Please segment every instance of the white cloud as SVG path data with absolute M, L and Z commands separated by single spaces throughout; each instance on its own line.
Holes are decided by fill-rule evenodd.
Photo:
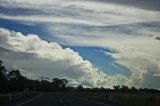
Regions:
M 98 26 L 102 26 L 105 24 L 99 23 L 98 23 L 86 20 L 77 19 L 73 18 L 58 17 L 48 16 L 49 17 L 37 15 L 27 16 L 12 16 L 1 14 L 0 13 L 0 17 L 4 19 L 14 20 L 21 21 L 28 21 L 36 23 L 42 22 L 40 23 L 57 23 L 70 24 L 74 24 L 87 25 Z M 40 17 L 42 18 L 37 18 Z
M 37 21 L 44 22 L 54 22 L 58 23 L 58 22 L 62 23 L 62 22 L 66 23 L 67 21 L 79 24 L 82 23 L 93 23 L 94 26 L 96 22 L 97 23 L 99 23 L 95 25 L 103 25 L 103 26 L 125 24 L 129 24 L 138 22 L 155 21 L 159 21 L 160 15 L 159 16 L 160 11 L 152 11 L 140 9 L 133 7 L 122 6 L 117 4 L 104 3 L 89 1 L 69 0 L 39 0 L 37 3 L 37 0 L 10 0 L 8 1 L 2 1 L 1 5 L 8 8 L 17 8 L 25 10 L 26 9 L 36 10 L 43 14 L 39 15 L 36 14 L 39 14 L 34 12 L 34 13 L 27 16 L 23 14 L 23 15 L 11 15 L 0 14 L 1 18 L 11 19 L 18 20 L 23 20 L 37 22 Z M 53 17 L 57 17 L 58 18 L 53 18 Z
M 32 35 L 32 34 L 25 36 L 23 34 L 14 32 L 15 31 L 10 31 L 5 29 L 1 29 L 1 40 L 2 38 L 1 45 L 1 59 L 7 60 L 6 62 L 11 65 L 12 64 L 17 67 L 24 69 L 22 73 L 32 78 L 34 77 L 37 78 L 41 76 L 47 76 L 51 78 L 56 77 L 60 77 L 69 78 L 70 84 L 74 85 L 81 84 L 87 84 L 84 86 L 98 86 L 111 87 L 114 85 L 119 85 L 124 84 L 130 86 L 144 87 L 155 88 L 159 88 L 158 80 L 159 82 L 159 77 L 154 77 L 160 73 L 160 67 L 159 54 L 160 50 L 157 46 L 160 42 L 154 38 L 150 37 L 141 36 L 136 38 L 134 37 L 114 39 L 102 40 L 101 41 L 96 39 L 91 41 L 86 40 L 80 41 L 85 45 L 91 44 L 89 46 L 94 46 L 98 44 L 98 46 L 109 48 L 115 52 L 111 53 L 107 53 L 113 57 L 117 63 L 122 65 L 128 68 L 131 72 L 131 76 L 128 78 L 122 75 L 118 74 L 119 75 L 110 76 L 104 73 L 97 68 L 92 65 L 89 61 L 85 60 L 76 52 L 68 48 L 64 49 L 56 43 L 49 43 L 40 39 L 37 35 Z
M 151 76 L 157 77 L 160 77 L 160 74 L 155 74 Z
M 38 78 L 41 76 L 43 76 L 51 78 L 56 77 L 67 78 L 71 81 L 70 84 L 83 84 L 86 86 L 91 86 L 89 87 L 95 86 L 99 87 L 101 86 L 108 87 L 112 87 L 113 85 L 120 84 L 127 84 L 128 86 L 128 79 L 124 76 L 122 75 L 110 76 L 104 73 L 97 68 L 92 65 L 88 60 L 84 60 L 79 54 L 79 53 L 75 52 L 69 48 L 67 48 L 63 49 L 59 44 L 53 42 L 49 43 L 40 39 L 37 35 L 30 34 L 26 36 L 19 32 L 10 31 L 6 29 L 5 29 L 0 28 L 0 37 L 3 41 L 0 42 L 0 54 L 1 52 L 0 58 L 8 65 L 6 66 L 11 66 L 13 65 L 14 67 L 22 69 L 21 72 L 25 75 L 31 78 Z
M 80 44 L 92 46 L 97 46 L 107 48 L 114 51 L 115 52 L 110 53 L 106 52 L 108 54 L 106 55 L 111 55 L 112 57 L 117 63 L 122 65 L 129 69 L 131 72 L 130 81 L 130 85 L 134 86 L 138 86 L 152 88 L 159 88 L 160 86 L 158 82 L 159 82 L 159 78 L 155 78 L 156 75 L 157 77 L 157 73 L 160 73 L 160 55 L 159 57 L 160 50 L 159 46 L 160 44 L 159 40 L 156 40 L 155 37 L 147 36 L 136 36 L 138 37 L 132 36 L 122 36 L 118 37 L 115 37 L 106 39 L 100 38 L 99 39 L 95 38 L 89 40 L 87 39 L 83 39 L 82 37 L 81 41 L 79 37 L 80 42 L 77 41 L 72 43 L 79 45 L 81 45 Z M 74 39 L 71 40 L 75 41 Z M 153 81 L 154 79 L 154 83 Z

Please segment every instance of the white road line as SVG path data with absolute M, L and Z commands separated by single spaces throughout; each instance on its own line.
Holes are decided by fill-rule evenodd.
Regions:
M 26 101 L 15 106 L 21 106 L 34 100 L 37 99 L 42 96 L 42 94 L 38 96 Z

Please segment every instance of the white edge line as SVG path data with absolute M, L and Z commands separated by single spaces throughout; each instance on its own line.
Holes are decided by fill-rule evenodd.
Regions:
M 22 105 L 32 101 L 42 96 L 42 94 L 40 95 L 35 97 L 31 99 L 24 102 L 17 105 L 15 106 L 22 106 Z

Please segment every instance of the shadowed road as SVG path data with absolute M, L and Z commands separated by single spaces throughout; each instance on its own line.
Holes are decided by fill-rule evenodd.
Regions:
M 22 102 L 11 104 L 6 106 L 110 106 L 99 102 L 94 101 L 83 98 L 71 96 L 64 95 L 60 94 L 52 93 L 43 93 L 35 97 Z

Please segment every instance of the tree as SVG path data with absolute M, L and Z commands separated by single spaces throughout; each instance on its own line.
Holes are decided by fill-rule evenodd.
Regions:
M 50 82 L 46 80 L 42 80 L 41 83 L 41 87 L 43 88 L 40 88 L 44 91 L 50 91 L 51 87 L 51 83 Z
M 83 92 L 83 87 L 84 86 L 80 85 L 77 87 L 77 91 L 81 92 L 82 90 Z
M 136 92 L 138 90 L 134 87 L 131 87 L 130 90 L 132 92 Z
M 61 89 L 63 91 L 67 90 L 66 89 L 66 85 L 67 87 L 68 80 L 64 79 L 61 79 L 62 82 Z
M 68 82 L 66 79 L 53 78 L 52 82 L 53 88 L 55 91 L 64 90 L 66 89 L 66 86 Z
M 5 90 L 7 86 L 7 79 L 6 74 L 7 70 L 5 66 L 3 66 L 3 61 L 0 60 L 0 92 Z
M 11 91 L 23 91 L 25 88 L 25 86 L 27 78 L 21 75 L 19 70 L 13 70 L 8 73 L 9 87 Z
M 115 91 L 119 91 L 120 90 L 120 86 L 118 84 L 117 86 L 113 86 L 113 87 Z
M 127 92 L 129 90 L 128 86 L 122 85 L 121 88 L 122 91 Z

